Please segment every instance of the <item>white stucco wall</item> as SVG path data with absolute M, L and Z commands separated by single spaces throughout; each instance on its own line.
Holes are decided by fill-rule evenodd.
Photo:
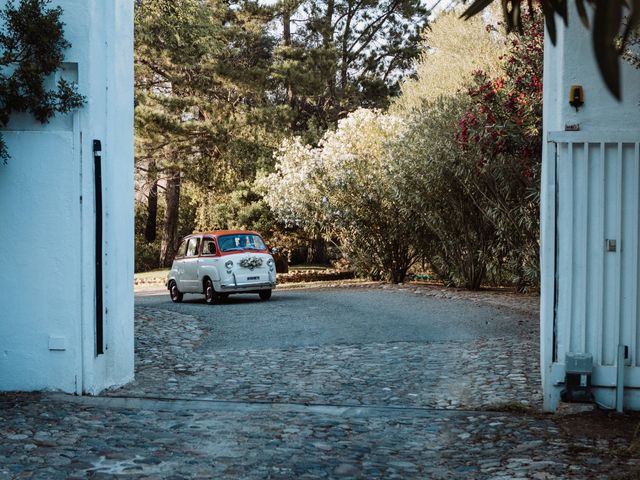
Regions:
M 619 102 L 609 93 L 601 77 L 592 52 L 591 32 L 582 25 L 576 12 L 574 2 L 570 2 L 570 21 L 568 27 L 564 28 L 561 18 L 557 18 L 558 38 L 555 47 L 551 42 L 548 35 L 545 36 L 544 113 L 544 131 L 563 131 L 566 124 L 580 124 L 580 131 L 623 130 L 638 130 L 640 126 L 639 106 L 640 102 L 640 87 L 638 70 L 621 61 L 621 70 L 623 101 Z M 585 100 L 585 104 L 577 111 L 569 103 L 569 93 L 570 85 L 583 85 Z
M 77 81 L 80 92 L 87 97 L 87 104 L 74 114 L 57 117 L 44 127 L 25 115 L 14 117 L 5 134 L 11 157 L 9 164 L 0 167 L 0 287 L 0 390 L 31 390 L 48 389 L 79 393 L 96 393 L 109 386 L 126 383 L 133 378 L 133 5 L 130 0 L 58 0 L 52 4 L 63 6 L 66 37 L 73 45 L 66 53 L 65 68 L 58 74 Z M 92 143 L 94 139 L 102 140 L 103 160 L 105 354 L 97 356 L 95 346 L 95 200 Z
M 623 98 L 620 103 L 608 91 L 601 77 L 592 52 L 591 32 L 580 23 L 574 3 L 570 2 L 569 25 L 566 29 L 559 18 L 557 44 L 552 45 L 547 34 L 545 41 L 544 105 L 544 136 L 541 202 L 541 359 L 545 409 L 551 412 L 557 408 L 565 378 L 564 361 L 566 352 L 592 354 L 594 361 L 593 383 L 596 400 L 606 406 L 615 406 L 617 363 L 614 357 L 618 344 L 631 346 L 624 373 L 626 387 L 640 387 L 638 280 L 639 227 L 638 223 L 640 179 L 639 161 L 640 123 L 640 72 L 622 61 L 621 68 Z M 577 110 L 569 104 L 570 85 L 581 85 L 584 90 L 584 105 Z M 625 408 L 640 409 L 639 391 L 628 388 L 625 394 Z M 617 239 L 617 251 L 606 251 L 605 239 Z

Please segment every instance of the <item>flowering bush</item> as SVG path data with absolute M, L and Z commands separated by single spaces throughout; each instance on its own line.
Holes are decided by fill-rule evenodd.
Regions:
M 507 54 L 503 56 L 499 76 L 477 70 L 463 91 L 423 103 L 407 115 L 405 136 L 394 145 L 394 156 L 398 171 L 398 200 L 414 220 L 416 245 L 431 266 L 445 282 L 474 289 L 487 281 L 500 284 L 511 283 L 521 288 L 531 285 L 537 286 L 539 274 L 538 255 L 538 216 L 541 144 L 542 78 L 542 24 L 529 22 L 523 36 L 509 38 Z
M 399 118 L 371 110 L 359 109 L 341 121 L 336 131 L 326 133 L 317 149 L 302 145 L 299 140 L 285 142 L 277 155 L 276 172 L 262 180 L 267 190 L 265 198 L 279 219 L 285 223 L 301 226 L 311 230 L 319 229 L 326 238 L 336 239 L 356 270 L 376 278 L 387 278 L 395 282 L 401 282 L 416 257 L 408 227 L 410 219 L 402 217 L 402 208 L 394 200 L 394 190 L 389 143 L 402 135 L 403 126 Z
M 340 122 L 336 131 L 327 133 L 315 149 L 296 139 L 285 142 L 276 156 L 276 172 L 262 179 L 266 200 L 276 216 L 287 225 L 298 226 L 336 240 L 359 273 L 402 281 L 413 262 L 420 257 L 428 262 L 444 281 L 476 290 L 486 280 L 496 283 L 513 283 L 520 287 L 538 284 L 538 211 L 541 143 L 542 71 L 542 25 L 531 22 L 523 36 L 510 38 L 506 56 L 502 57 L 500 74 L 495 77 L 479 70 L 473 74 L 465 90 L 432 97 L 422 91 L 393 115 L 369 110 L 358 110 Z M 420 84 L 420 77 L 404 89 Z
M 475 168 L 460 171 L 484 215 L 496 230 L 496 240 L 492 246 L 492 257 L 501 260 L 491 264 L 489 273 L 498 278 L 507 276 L 520 287 L 539 283 L 539 200 L 540 162 L 542 142 L 542 114 L 543 26 L 541 16 L 535 21 L 524 17 L 524 32 L 519 36 L 510 38 L 508 52 L 503 58 L 502 74 L 494 78 L 481 71 L 475 72 L 473 80 L 467 91 L 472 103 L 460 118 L 456 135 L 460 148 L 475 159 Z

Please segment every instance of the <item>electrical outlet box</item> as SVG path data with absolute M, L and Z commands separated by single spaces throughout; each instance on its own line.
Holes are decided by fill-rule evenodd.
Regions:
M 583 353 L 574 353 L 570 352 L 566 354 L 565 361 L 565 373 L 586 374 L 591 374 L 593 370 L 593 358 L 591 354 Z
M 593 395 L 591 391 L 591 380 L 593 369 L 593 358 L 591 354 L 583 353 L 574 353 L 568 352 L 565 357 L 565 388 L 561 393 L 561 399 L 566 402 L 570 402 L 589 403 L 593 401 Z

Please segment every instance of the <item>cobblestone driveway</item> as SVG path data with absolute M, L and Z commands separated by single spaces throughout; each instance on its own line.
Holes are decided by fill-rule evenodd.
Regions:
M 120 396 L 153 396 L 157 398 L 185 398 L 341 405 L 387 405 L 453 409 L 475 409 L 511 403 L 540 406 L 539 375 L 537 344 L 519 337 L 509 337 L 460 342 L 416 343 L 402 342 L 364 344 L 321 345 L 292 348 L 208 351 L 205 346 L 211 329 L 206 320 L 173 312 L 145 307 L 137 307 L 137 374 L 135 382 L 109 394 Z
M 414 341 L 326 344 L 226 350 L 210 346 L 215 330 L 205 316 L 178 313 L 146 304 L 136 307 L 136 382 L 97 398 L 56 395 L 0 395 L 0 478 L 263 478 L 367 478 L 502 479 L 609 478 L 638 466 L 628 449 L 628 439 L 569 433 L 552 417 L 535 413 L 540 405 L 537 334 L 529 328 L 471 341 Z M 535 326 L 536 318 L 524 315 L 525 320 Z M 389 290 L 385 295 L 408 295 Z M 453 298 L 450 302 L 470 301 Z

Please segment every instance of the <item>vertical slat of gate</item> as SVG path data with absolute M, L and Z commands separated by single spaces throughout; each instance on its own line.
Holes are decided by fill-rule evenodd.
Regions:
M 635 240 L 632 232 L 635 224 L 631 208 L 635 203 L 636 196 L 634 192 L 634 186 L 635 164 L 628 144 L 619 144 L 621 163 L 621 210 L 620 208 L 621 224 L 620 263 L 621 267 L 620 276 L 620 332 L 619 343 L 631 347 L 631 324 L 630 319 L 634 314 L 634 303 L 633 299 L 635 283 L 631 274 L 634 269 L 635 257 L 634 252 Z
M 588 241 L 587 256 L 589 263 L 587 275 L 587 315 L 585 335 L 587 339 L 586 351 L 593 354 L 595 363 L 599 364 L 601 359 L 600 346 L 603 310 L 602 296 L 594 293 L 603 291 L 603 266 L 604 252 L 602 246 L 603 240 L 603 186 L 602 177 L 603 173 L 601 157 L 601 144 L 588 144 L 586 159 L 589 171 L 588 176 L 588 202 L 586 206 L 588 211 Z
M 638 338 L 639 332 L 638 326 L 639 316 L 639 304 L 638 296 L 640 293 L 638 289 L 640 285 L 639 279 L 640 271 L 639 251 L 640 247 L 640 221 L 638 217 L 640 211 L 640 143 L 634 143 L 634 162 L 636 174 L 634 180 L 634 184 L 636 193 L 636 197 L 634 205 L 635 223 L 633 231 L 635 236 L 634 255 L 635 253 L 634 273 L 633 271 L 635 286 L 634 291 L 634 316 L 630 319 L 633 326 L 633 340 L 634 344 L 632 354 L 633 364 L 640 367 L 640 356 L 638 349 L 640 342 Z
M 599 269 L 597 273 L 597 277 L 599 281 L 600 289 L 594 290 L 599 306 L 595 311 L 596 317 L 596 328 L 594 338 L 594 360 L 596 364 L 605 365 L 605 360 L 603 342 L 603 332 L 605 320 L 605 312 L 606 308 L 604 300 L 605 270 L 605 259 L 603 246 L 605 227 L 605 211 L 606 187 L 605 164 L 605 144 L 600 142 L 599 147 L 598 175 L 601 195 L 598 207 L 598 233 L 597 240 L 599 244 L 598 248 L 602 254 L 598 263 Z
M 586 181 L 588 172 L 585 160 L 584 143 L 571 143 L 574 185 L 572 207 L 573 213 L 573 249 L 572 253 L 573 277 L 572 300 L 571 334 L 570 351 L 575 352 L 584 352 L 585 337 L 584 333 L 586 309 L 586 277 L 587 261 L 586 257 L 587 251 L 586 247 L 587 235 L 587 191 L 588 185 Z
M 567 213 L 567 198 L 570 182 L 568 169 L 569 165 L 568 158 L 568 144 L 563 142 L 558 144 L 558 167 L 557 174 L 558 192 L 557 235 L 558 239 L 557 272 L 558 279 L 557 306 L 557 329 L 556 333 L 558 346 L 557 351 L 558 362 L 564 362 L 564 357 L 568 347 L 565 343 L 568 339 L 566 335 L 566 325 L 569 314 L 567 307 L 568 303 L 567 299 L 570 293 L 567 287 L 567 270 L 569 266 L 568 257 L 570 251 L 567 247 L 567 241 L 568 237 L 567 228 L 568 222 Z
M 617 195 L 615 207 L 616 215 L 616 238 L 618 243 L 615 255 L 616 288 L 613 298 L 617 300 L 614 305 L 614 313 L 613 320 L 614 324 L 613 347 L 615 351 L 621 339 L 621 325 L 623 320 L 621 317 L 622 311 L 621 306 L 624 301 L 623 290 L 622 286 L 623 272 L 621 266 L 623 244 L 622 223 L 623 182 L 623 145 L 617 142 L 616 163 L 616 189 Z
M 565 267 L 561 271 L 565 276 L 564 284 L 566 288 L 562 297 L 563 303 L 565 308 L 563 313 L 559 318 L 564 321 L 563 342 L 564 348 L 561 354 L 561 361 L 564 361 L 566 353 L 571 351 L 571 332 L 573 313 L 573 290 L 574 270 L 575 266 L 573 261 L 574 243 L 574 211 L 573 207 L 574 203 L 574 160 L 573 143 L 566 143 L 567 152 L 566 171 L 564 176 L 566 180 L 566 188 L 563 189 L 565 194 L 565 201 L 560 205 L 565 215 L 565 220 L 562 224 L 565 232 L 565 241 L 563 242 L 565 246 L 565 251 L 562 256 L 565 261 Z
M 616 360 L 619 330 L 618 326 L 619 320 L 619 263 L 617 257 L 620 245 L 616 246 L 618 251 L 607 251 L 607 245 L 603 240 L 602 247 L 605 252 L 605 279 L 603 291 L 604 313 L 603 342 L 603 364 L 613 366 Z M 618 181 L 619 175 L 619 166 L 616 143 L 604 143 L 605 155 L 604 163 L 605 167 L 605 231 L 602 239 L 617 240 L 619 245 L 618 223 L 617 205 L 620 185 Z
M 588 317 L 587 317 L 589 297 L 588 292 L 588 279 L 590 275 L 589 258 L 589 232 L 590 220 L 589 199 L 591 195 L 590 182 L 589 149 L 589 144 L 585 142 L 582 149 L 582 157 L 581 162 L 583 166 L 584 176 L 584 193 L 582 205 L 578 205 L 578 211 L 583 211 L 582 226 L 582 251 L 584 264 L 582 284 L 582 299 L 581 303 L 582 307 L 581 318 L 582 323 L 581 328 L 581 340 L 579 346 L 579 352 L 587 352 L 588 344 Z
M 625 323 L 627 324 L 628 340 L 626 340 L 630 346 L 631 363 L 635 361 L 636 351 L 637 348 L 636 337 L 637 328 L 636 323 L 638 303 L 637 293 L 638 277 L 638 239 L 637 235 L 638 227 L 638 204 L 639 200 L 638 183 L 638 177 L 640 173 L 638 159 L 638 144 L 636 143 L 633 147 L 631 154 L 626 163 L 629 165 L 631 171 L 626 175 L 629 194 L 628 208 L 624 209 L 627 214 L 626 225 L 625 223 L 626 236 L 629 238 L 628 245 L 625 250 L 630 260 L 628 264 L 625 263 L 626 270 L 625 277 L 628 283 L 626 303 L 629 305 L 629 311 L 625 318 Z
M 542 238 L 541 253 L 541 278 L 547 279 L 541 283 L 541 362 L 543 378 L 545 382 L 545 390 L 552 384 L 550 369 L 551 365 L 556 359 L 557 340 L 555 333 L 556 317 L 555 313 L 557 280 L 556 276 L 557 268 L 556 262 L 557 254 L 556 209 L 557 181 L 556 176 L 558 144 L 554 143 L 548 145 L 546 164 L 543 164 L 542 187 L 546 194 L 541 196 L 541 234 Z

